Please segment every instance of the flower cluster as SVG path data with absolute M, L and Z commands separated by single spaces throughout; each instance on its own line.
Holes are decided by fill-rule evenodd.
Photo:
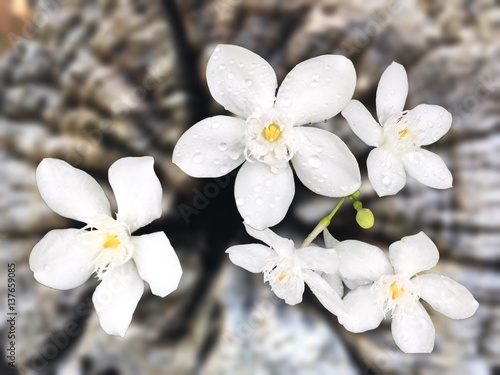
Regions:
M 420 299 L 424 300 L 437 311 L 453 319 L 463 319 L 473 315 L 479 304 L 465 287 L 444 276 L 423 272 L 435 267 L 440 256 L 436 246 L 423 232 L 405 237 L 389 246 L 388 255 L 379 248 L 356 240 L 337 241 L 326 229 L 345 200 L 352 202 L 358 224 L 367 230 L 374 225 L 374 214 L 358 200 L 361 175 L 357 160 L 342 140 L 330 132 L 310 125 L 342 113 L 356 135 L 374 148 L 367 158 L 368 178 L 379 197 L 395 194 L 403 188 L 408 174 L 424 184 L 439 189 L 452 187 L 452 175 L 439 156 L 421 148 L 435 142 L 451 127 L 451 114 L 440 106 L 420 105 L 409 111 L 403 110 L 408 90 L 408 79 L 403 67 L 395 62 L 383 73 L 376 94 L 377 122 L 359 101 L 351 100 L 356 86 L 356 74 L 352 62 L 343 56 L 325 55 L 304 61 L 290 71 L 277 91 L 277 77 L 271 66 L 259 56 L 239 46 L 218 45 L 209 60 L 207 70 L 208 87 L 214 99 L 237 117 L 215 116 L 200 121 L 181 136 L 173 152 L 173 162 L 192 177 L 220 177 L 241 166 L 235 181 L 235 202 L 248 234 L 266 244 L 234 245 L 226 250 L 233 263 L 253 273 L 262 273 L 276 295 L 290 305 L 301 303 L 306 284 L 326 309 L 338 317 L 339 322 L 350 332 L 362 332 L 376 328 L 385 317 L 391 317 L 394 341 L 406 353 L 432 352 L 435 334 L 433 324 Z M 109 167 L 109 180 L 119 206 L 116 218 L 112 217 L 109 203 L 102 189 L 92 177 L 60 160 L 44 159 L 37 169 L 37 183 L 43 199 L 58 214 L 87 224 L 83 229 L 51 230 L 33 249 L 29 262 L 35 277 L 43 285 L 62 290 L 79 286 L 95 273 L 100 281 L 93 298 L 101 326 L 109 334 L 124 335 L 147 281 L 153 294 L 164 297 L 177 288 L 182 272 L 178 258 L 163 232 L 131 237 L 133 232 L 161 216 L 162 188 L 154 172 L 152 157 L 122 158 Z M 316 194 L 340 199 L 330 214 L 323 218 L 299 247 L 268 229 L 284 219 L 295 194 L 293 169 L 301 182 Z M 314 241 L 323 232 L 326 247 L 315 246 Z
M 451 173 L 439 156 L 421 148 L 435 142 L 447 132 L 451 125 L 451 114 L 440 106 L 420 105 L 409 111 L 403 111 L 408 91 L 408 81 L 405 69 L 397 62 L 388 67 L 381 77 L 376 96 L 378 123 L 359 101 L 351 100 L 357 82 L 353 64 L 343 56 L 325 55 L 304 61 L 290 71 L 276 93 L 277 79 L 272 67 L 258 55 L 238 46 L 218 45 L 210 58 L 207 67 L 208 88 L 216 101 L 238 117 L 218 116 L 205 119 L 192 126 L 179 140 L 174 150 L 173 162 L 189 175 L 196 177 L 219 177 L 242 165 L 235 180 L 235 201 L 248 233 L 265 244 L 236 245 L 227 250 L 230 260 L 235 264 L 253 273 L 262 273 L 276 295 L 292 306 L 301 302 L 306 283 L 321 303 L 351 332 L 361 332 L 376 328 L 389 311 L 392 317 L 392 331 L 396 344 L 406 353 L 422 353 L 431 351 L 434 343 L 434 327 L 419 299 L 423 299 L 438 311 L 451 318 L 462 319 L 471 316 L 479 305 L 465 287 L 446 277 L 432 274 L 414 275 L 435 266 L 439 257 L 438 249 L 424 233 L 406 237 L 389 247 L 389 257 L 377 247 L 355 240 L 338 242 L 325 230 L 326 249 L 315 246 L 312 241 L 323 231 L 346 198 L 351 199 L 357 212 L 356 219 L 361 228 L 370 228 L 374 223 L 373 213 L 358 200 L 361 177 L 357 161 L 342 140 L 328 131 L 306 125 L 329 119 L 341 112 L 356 135 L 369 145 L 374 147 L 367 159 L 368 178 L 379 197 L 395 194 L 403 188 L 408 174 L 424 184 L 439 189 L 449 188 L 452 184 Z M 320 195 L 342 198 L 330 214 L 323 218 L 298 249 L 291 240 L 281 238 L 269 229 L 283 220 L 293 199 L 295 187 L 291 166 L 304 186 Z

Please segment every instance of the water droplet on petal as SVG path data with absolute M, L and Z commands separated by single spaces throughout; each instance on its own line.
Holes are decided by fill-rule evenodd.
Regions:
M 245 82 L 245 83 L 247 86 L 251 86 L 253 83 L 253 81 L 249 79 L 248 78 Z
M 384 186 L 389 186 L 391 183 L 392 182 L 390 177 L 386 176 L 382 178 L 382 181 L 381 181 Z
M 226 68 L 225 64 L 220 64 L 219 67 L 220 71 L 221 70 L 227 69 Z
M 211 125 L 212 129 L 215 129 L 220 127 L 220 123 L 216 122 Z
M 218 149 L 221 151 L 226 151 L 227 149 L 227 143 L 223 142 L 222 142 L 218 145 Z
M 50 269 L 51 268 L 47 265 L 45 265 L 44 269 L 45 271 L 49 271 Z
M 317 169 L 318 168 L 320 167 L 322 163 L 320 159 L 318 157 L 314 156 L 311 156 L 308 161 L 310 166 Z
M 240 206 L 244 205 L 246 201 L 245 198 L 239 197 L 241 198 L 236 198 L 236 203 L 239 207 Z
M 430 121 L 429 121 L 427 125 L 428 125 L 429 128 L 432 128 L 434 125 L 434 123 Z
M 229 167 L 227 164 L 223 164 L 220 168 L 221 173 L 225 174 L 228 173 L 230 168 Z
M 393 95 L 395 94 L 395 90 L 390 90 L 390 94 Z
M 316 152 L 318 153 L 322 153 L 323 151 L 323 147 L 319 146 L 316 148 Z
M 231 150 L 229 154 L 229 157 L 233 160 L 237 160 L 240 156 L 240 152 L 239 152 L 235 150 Z
M 204 160 L 204 158 L 202 154 L 198 152 L 199 153 L 195 153 L 193 157 L 193 162 L 197 164 L 201 164 Z
M 264 204 L 264 199 L 261 197 L 257 197 L 256 200 L 256 204 L 259 205 L 259 206 Z
M 230 72 L 228 75 L 228 77 L 229 79 L 233 79 L 235 76 L 233 72 Z

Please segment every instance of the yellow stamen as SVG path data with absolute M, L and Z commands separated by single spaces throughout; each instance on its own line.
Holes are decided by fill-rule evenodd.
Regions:
M 401 140 L 407 135 L 408 131 L 409 130 L 405 129 L 400 131 L 399 130 L 398 135 L 399 136 L 398 140 Z
M 390 287 L 391 287 L 392 298 L 393 300 L 397 298 L 403 293 L 404 289 L 405 288 L 400 288 L 397 282 L 393 282 Z
M 120 244 L 120 242 L 117 235 L 107 235 L 106 239 L 103 245 L 103 248 L 109 248 L 116 249 Z
M 263 135 L 267 141 L 272 142 L 273 142 L 279 138 L 281 133 L 280 127 L 276 123 L 272 123 L 267 127 L 263 129 Z
M 285 280 L 286 274 L 284 271 L 279 277 L 279 281 L 282 281 L 284 278 Z

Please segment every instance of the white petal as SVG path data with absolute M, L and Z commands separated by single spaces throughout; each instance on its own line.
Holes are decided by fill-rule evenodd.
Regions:
M 324 273 L 324 274 L 320 276 L 325 280 L 336 293 L 341 297 L 343 296 L 344 292 L 344 288 L 342 280 L 339 274 L 337 273 L 328 274 Z
M 95 179 L 85 172 L 79 169 L 73 167 L 64 161 L 57 159 L 46 158 L 41 161 L 36 171 L 36 179 L 38 188 L 43 199 L 52 210 L 62 216 L 86 223 L 93 218 L 105 215 L 110 217 L 110 204 L 104 192 Z
M 99 320 L 101 326 L 105 332 L 111 335 L 115 335 L 124 336 L 130 324 L 134 312 L 144 290 L 144 283 L 137 272 L 136 267 L 133 261 L 129 261 L 121 266 L 115 268 L 106 275 L 102 281 L 97 287 L 92 298 Z
M 227 110 L 244 118 L 248 117 L 254 112 L 272 108 L 274 103 L 277 81 L 275 73 L 271 66 L 260 56 L 244 48 L 233 45 L 218 45 L 209 60 L 207 67 L 207 81 L 212 97 Z
M 284 238 L 278 235 L 269 229 L 259 230 L 254 229 L 248 224 L 244 223 L 245 228 L 248 234 L 253 237 L 265 243 L 272 248 L 279 254 L 283 256 L 285 255 L 289 255 L 295 247 L 294 243 L 292 240 Z
M 284 218 L 293 199 L 295 192 L 293 174 L 289 165 L 285 169 L 277 173 L 273 173 L 268 165 L 258 162 L 245 162 L 238 173 L 235 182 L 235 195 L 237 208 L 246 223 L 254 228 L 259 230 L 273 226 L 277 224 Z
M 323 55 L 305 61 L 294 67 L 285 78 L 278 91 L 275 108 L 284 111 L 293 118 L 294 126 L 322 121 L 333 117 L 342 110 L 352 97 L 356 83 L 356 73 L 352 62 L 344 56 L 336 55 Z
M 76 229 L 66 229 L 62 230 L 53 230 L 46 234 L 34 247 L 30 255 L 29 262 L 30 268 L 34 273 L 35 279 L 42 284 L 52 288 L 63 290 L 71 289 L 79 286 L 89 279 L 94 270 L 94 265 L 93 260 L 97 254 L 98 248 L 83 242 L 80 235 L 82 232 Z
M 363 104 L 356 100 L 351 100 L 342 112 L 342 116 L 346 119 L 352 130 L 362 141 L 371 146 L 378 146 L 382 137 L 382 128 L 373 117 L 366 107 Z
M 412 131 L 414 131 L 421 145 L 428 145 L 436 142 L 449 131 L 452 123 L 452 114 L 442 107 L 437 105 L 430 105 L 422 104 L 409 111 L 407 115 L 412 122 Z
M 385 253 L 377 247 L 357 240 L 346 240 L 339 243 L 334 247 L 339 257 L 340 261 L 339 273 L 343 279 L 363 281 L 376 281 L 383 275 L 393 274 L 393 269 Z
M 326 249 L 314 246 L 303 248 L 295 250 L 294 255 L 299 259 L 300 263 L 303 268 L 309 269 L 320 272 L 332 273 L 336 273 L 340 265 L 340 261 L 338 256 L 335 250 L 331 249 Z
M 348 331 L 356 333 L 363 332 L 377 328 L 383 319 L 384 315 L 383 311 L 377 302 L 373 293 L 372 292 L 372 284 L 364 286 L 361 286 L 347 293 L 343 300 L 347 311 L 347 315 L 338 318 L 340 324 L 342 324 Z
M 305 281 L 313 293 L 318 299 L 326 309 L 336 316 L 340 316 L 346 314 L 346 310 L 343 302 L 341 298 L 337 293 L 320 275 L 315 272 L 308 270 L 303 271 Z
M 330 197 L 341 197 L 349 195 L 353 193 L 360 187 L 361 181 L 359 166 L 354 156 L 342 140 L 335 135 L 324 130 L 316 128 L 297 127 L 293 129 L 295 139 L 299 142 L 297 151 L 292 159 L 292 163 L 297 174 L 302 183 L 311 190 L 318 194 Z
M 381 77 L 378 86 L 376 94 L 376 106 L 378 119 L 381 125 L 385 125 L 386 120 L 392 115 L 397 115 L 403 113 L 404 106 L 408 93 L 408 78 L 405 68 L 400 64 L 393 62 L 384 72 Z
M 182 273 L 182 268 L 176 253 L 172 247 L 168 238 L 163 232 L 158 232 L 140 236 L 132 236 L 131 240 L 134 246 L 134 251 L 133 258 L 137 267 L 140 277 L 150 285 L 152 293 L 160 297 L 164 297 L 177 289 Z
M 367 168 L 369 180 L 379 197 L 395 194 L 403 188 L 406 183 L 406 174 L 402 162 L 391 153 L 381 148 L 375 148 L 369 153 L 367 160 Z
M 109 181 L 115 195 L 118 207 L 117 220 L 126 223 L 132 232 L 148 224 L 162 215 L 162 188 L 159 180 L 154 171 L 154 159 L 148 156 L 146 157 L 128 157 L 120 159 L 113 163 L 109 169 L 108 175 Z
M 331 235 L 332 234 L 326 229 L 323 230 L 323 235 L 326 248 L 330 249 L 336 247 L 334 246 L 340 242 L 341 241 L 339 241 Z
M 187 174 L 193 177 L 219 177 L 225 175 L 237 167 L 245 160 L 243 138 L 244 137 L 245 121 L 235 118 L 227 116 L 215 116 L 203 120 L 190 127 L 181 137 L 174 148 L 173 157 L 173 163 L 177 165 Z
M 268 247 L 260 244 L 249 244 L 247 245 L 239 245 L 231 247 L 226 250 L 232 263 L 252 273 L 259 273 L 264 271 L 266 265 L 271 259 L 276 258 L 277 255 L 275 251 Z
M 288 277 L 281 281 L 277 282 L 272 285 L 272 291 L 280 298 L 284 300 L 287 304 L 291 305 L 295 305 L 302 302 L 303 295 L 305 287 L 304 284 L 304 279 L 300 276 L 297 277 L 289 278 Z
M 435 336 L 435 330 L 432 322 L 428 314 L 420 303 L 416 302 L 414 309 L 410 312 L 403 312 L 396 309 L 395 314 L 392 319 L 391 331 L 396 344 L 404 353 L 429 353 L 433 351 Z
M 354 290 L 359 287 L 362 286 L 366 285 L 374 283 L 373 282 L 373 280 L 365 280 L 367 279 L 361 280 L 357 280 L 343 279 L 343 281 L 348 290 Z
M 412 282 L 417 286 L 420 297 L 430 304 L 435 310 L 452 319 L 464 319 L 473 315 L 477 309 L 479 305 L 470 292 L 464 286 L 453 280 L 445 276 L 434 274 L 426 274 L 413 277 Z
M 438 189 L 446 189 L 452 187 L 453 179 L 451 173 L 440 156 L 424 149 L 418 149 L 403 156 L 402 161 L 406 172 L 423 184 Z
M 394 268 L 396 274 L 404 275 L 409 277 L 421 272 L 435 267 L 439 259 L 439 253 L 437 248 L 430 238 L 423 232 L 419 232 L 418 234 L 404 237 L 399 241 L 395 242 L 389 246 L 389 258 Z

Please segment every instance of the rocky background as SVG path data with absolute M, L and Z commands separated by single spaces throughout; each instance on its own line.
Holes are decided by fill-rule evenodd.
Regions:
M 23 374 L 270 374 L 500 374 L 500 9 L 498 1 L 309 0 L 38 0 L 20 14 L 9 13 L 19 1 L 2 1 L 0 46 L 7 49 L 0 58 L 0 253 L 2 275 L 6 275 L 6 263 L 17 263 L 17 370 Z M 382 72 L 393 60 L 403 64 L 410 75 L 409 109 L 421 103 L 440 104 L 452 112 L 455 121 L 449 134 L 429 149 L 444 157 L 454 176 L 454 188 L 446 191 L 433 190 L 411 180 L 398 196 L 377 198 L 366 179 L 361 187 L 363 202 L 375 213 L 376 225 L 367 232 L 356 226 L 353 211 L 347 204 L 333 221 L 331 230 L 338 239 L 357 238 L 385 248 L 394 241 L 423 229 L 437 244 L 442 258 L 438 271 L 466 285 L 480 302 L 479 310 L 470 320 L 454 321 L 433 313 L 437 334 L 434 353 L 427 355 L 404 355 L 393 344 L 388 323 L 369 333 L 356 335 L 346 332 L 310 293 L 300 306 L 288 307 L 275 298 L 261 278 L 231 266 L 224 252 L 229 245 L 251 242 L 244 230 L 233 199 L 234 172 L 227 178 L 200 180 L 190 178 L 171 163 L 171 152 L 179 136 L 198 119 L 225 112 L 208 94 L 205 74 L 206 62 L 217 43 L 237 44 L 253 50 L 271 63 L 280 81 L 298 62 L 324 53 L 342 53 L 353 60 L 359 77 L 355 97 L 374 109 L 376 85 Z M 117 158 L 152 154 L 164 189 L 164 216 L 142 231 L 165 230 L 181 259 L 185 273 L 179 290 L 163 300 L 145 292 L 125 339 L 108 336 L 101 331 L 90 298 L 97 282 L 66 292 L 49 289 L 35 282 L 27 261 L 33 245 L 50 229 L 80 226 L 53 213 L 39 197 L 33 171 L 43 157 L 58 157 L 88 172 L 107 188 L 107 169 Z M 286 220 L 277 227 L 280 234 L 301 241 L 336 200 L 318 197 L 297 183 L 297 196 Z M 340 116 L 318 126 L 330 129 L 343 139 L 355 153 L 366 178 L 365 161 L 369 151 Z M 2 350 L 7 346 L 6 321 L 0 319 Z M 0 357 L 0 374 L 18 373 L 5 365 L 5 355 Z M 2 285 L 0 312 L 6 317 L 6 291 Z M 217 191 L 215 198 L 207 198 L 203 190 Z

